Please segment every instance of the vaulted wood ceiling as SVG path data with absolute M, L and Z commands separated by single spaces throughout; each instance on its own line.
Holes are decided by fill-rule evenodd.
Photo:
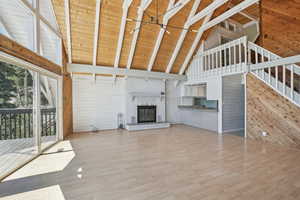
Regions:
M 70 23 L 72 63 L 89 64 L 93 64 L 93 50 L 95 26 L 96 6 L 96 0 L 69 0 Z M 98 44 L 97 45 L 97 54 L 96 63 L 97 65 L 113 67 L 115 62 L 122 16 L 123 11 L 122 6 L 124 1 L 118 0 L 101 0 Z M 140 29 L 132 62 L 131 69 L 140 69 L 147 70 L 148 65 L 161 27 L 154 25 L 142 25 Z M 168 27 L 164 35 L 151 71 L 156 71 L 165 72 L 182 30 Z M 118 67 L 125 68 L 127 65 L 133 36 L 132 31 L 135 28 L 136 22 L 126 22 L 123 42 Z M 189 31 L 186 36 L 178 55 L 171 69 L 171 73 L 178 73 L 194 40 L 197 33 Z M 52 0 L 54 9 L 63 38 L 64 45 L 67 47 L 67 35 L 65 19 L 65 4 L 63 0 Z M 169 20 L 168 24 L 170 25 L 183 27 L 189 15 L 195 0 L 190 0 L 186 5 Z M 140 0 L 133 0 L 128 10 L 127 18 L 137 19 Z M 230 5 L 234 5 L 242 1 L 240 0 L 231 0 L 215 10 L 212 19 L 223 13 L 230 8 Z M 163 13 L 167 10 L 169 1 L 167 0 L 158 0 L 159 6 L 159 13 Z M 155 15 L 156 9 L 156 0 L 154 0 L 145 11 L 151 15 Z M 214 1 L 213 0 L 202 0 L 197 10 L 196 14 Z M 244 16 L 236 15 L 231 18 L 243 24 L 248 22 Z M 196 30 L 201 26 L 203 19 L 192 25 L 190 29 Z M 250 6 L 247 12 L 256 15 L 257 10 L 257 5 L 254 5 L 251 11 Z M 201 40 L 205 39 L 211 30 L 207 30 L 203 35 Z M 144 13 L 143 20 L 149 20 L 148 16 Z M 160 20 L 162 21 L 163 15 Z

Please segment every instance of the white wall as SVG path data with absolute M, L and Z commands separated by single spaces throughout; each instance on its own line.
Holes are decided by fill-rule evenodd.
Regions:
M 137 123 L 137 105 L 156 105 L 157 122 L 165 122 L 165 98 L 160 98 L 159 96 L 162 92 L 165 93 L 165 81 L 157 79 L 145 79 L 129 77 L 126 81 L 126 123 L 132 124 Z M 148 94 L 151 96 L 146 97 L 142 94 Z M 138 96 L 133 98 L 133 94 Z
M 161 98 L 158 96 L 161 92 L 165 92 L 165 80 L 130 78 L 118 78 L 115 83 L 111 77 L 106 77 L 98 76 L 96 82 L 94 80 L 92 76 L 80 75 L 73 75 L 73 110 L 74 132 L 79 132 L 97 130 L 114 129 L 118 128 L 118 113 L 123 115 L 121 123 L 124 125 L 127 123 L 137 123 L 137 105 L 157 105 L 157 122 L 161 122 L 165 121 L 165 98 Z M 133 99 L 132 96 L 133 92 L 135 94 L 149 94 L 158 95 L 155 97 L 146 97 L 138 96 Z
M 98 130 L 113 129 L 118 128 L 118 113 L 122 113 L 125 117 L 125 84 L 124 79 L 119 79 L 114 83 L 111 77 L 97 77 L 96 83 L 91 76 L 85 76 L 73 75 L 73 112 L 74 132 L 89 131 L 96 129 Z
M 175 81 L 166 81 L 166 111 L 167 121 L 173 123 L 180 123 L 196 127 L 214 131 L 218 132 L 219 125 L 218 124 L 219 112 L 202 110 L 187 108 L 178 108 L 179 100 L 181 93 L 181 88 L 184 83 L 180 83 L 176 88 L 175 85 Z M 215 80 L 211 80 L 211 88 L 215 88 L 213 92 L 218 92 L 212 97 L 216 100 L 221 100 L 221 90 L 220 79 L 216 85 Z

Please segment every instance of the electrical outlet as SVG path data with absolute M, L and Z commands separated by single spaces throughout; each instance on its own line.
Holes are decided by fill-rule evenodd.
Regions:
M 264 137 L 266 137 L 268 135 L 267 132 L 264 131 L 260 134 Z

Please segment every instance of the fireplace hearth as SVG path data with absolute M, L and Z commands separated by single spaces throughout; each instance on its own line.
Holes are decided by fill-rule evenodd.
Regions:
M 137 122 L 140 123 L 155 123 L 156 121 L 156 106 L 154 105 L 149 106 L 144 105 L 142 106 L 137 106 Z

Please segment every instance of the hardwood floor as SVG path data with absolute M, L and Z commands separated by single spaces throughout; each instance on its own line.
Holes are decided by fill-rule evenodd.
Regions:
M 132 132 L 122 131 L 106 131 L 99 133 L 85 133 L 72 135 L 69 140 L 59 144 L 40 157 L 5 180 L 0 186 L 0 199 L 18 199 L 93 200 L 139 200 L 143 199 L 152 200 L 177 200 L 206 199 L 210 200 L 255 199 L 273 200 L 280 199 L 300 199 L 300 151 L 296 149 L 287 149 L 282 147 L 250 140 L 245 141 L 242 137 L 227 134 L 222 137 L 215 133 L 182 125 L 178 125 L 165 129 Z M 39 169 L 38 174 L 35 169 Z

